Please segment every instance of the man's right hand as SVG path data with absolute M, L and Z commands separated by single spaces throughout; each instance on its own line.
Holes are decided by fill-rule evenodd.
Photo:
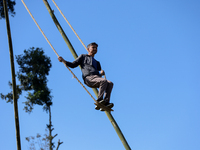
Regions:
M 62 62 L 65 60 L 60 56 L 59 55 L 58 59 L 61 63 Z

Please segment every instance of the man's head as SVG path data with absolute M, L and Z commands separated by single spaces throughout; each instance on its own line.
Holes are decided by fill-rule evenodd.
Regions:
M 88 54 L 89 55 L 94 57 L 94 56 L 97 52 L 98 43 L 97 45 L 94 41 L 93 43 L 91 43 L 87 46 Z
M 94 42 L 93 42 L 89 44 L 88 43 L 87 48 L 88 48 L 93 45 L 97 45 L 95 46 L 98 47 L 98 44 Z

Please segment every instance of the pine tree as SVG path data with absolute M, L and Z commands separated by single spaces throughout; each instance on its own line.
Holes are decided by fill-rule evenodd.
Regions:
M 13 16 L 15 15 L 14 7 L 16 4 L 15 0 L 11 1 L 13 0 L 5 0 L 7 1 L 8 13 L 10 13 L 12 17 Z M 0 0 L 0 19 L 5 18 L 5 16 L 3 6 L 3 0 Z

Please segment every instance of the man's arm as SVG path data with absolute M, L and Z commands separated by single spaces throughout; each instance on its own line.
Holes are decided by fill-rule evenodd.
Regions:
M 101 70 L 101 65 L 99 61 L 97 61 L 97 70 L 100 71 L 100 75 L 102 76 L 106 74 L 105 73 L 104 70 Z
M 68 67 L 73 68 L 74 68 L 81 64 L 82 59 L 82 55 L 78 57 L 75 61 L 71 62 L 65 60 L 61 57 L 58 57 L 58 59 L 60 62 L 64 62 Z

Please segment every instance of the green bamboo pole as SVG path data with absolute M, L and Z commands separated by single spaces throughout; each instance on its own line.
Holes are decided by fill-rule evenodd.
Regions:
M 6 0 L 3 0 L 4 12 L 6 21 L 7 31 L 9 47 L 10 59 L 11 66 L 12 80 L 13 95 L 14 111 L 15 120 L 16 136 L 17 150 L 21 150 L 20 134 L 19 121 L 18 112 L 17 95 L 16 88 L 15 71 L 14 65 L 13 50 L 12 41 L 10 27 L 8 12 L 7 8 L 7 4 Z
M 75 51 L 73 47 L 65 33 L 62 28 L 55 16 L 47 0 L 43 0 L 44 3 L 47 8 L 47 9 L 55 24 L 62 36 L 70 50 L 75 59 L 78 57 L 78 56 Z M 126 150 L 131 150 L 131 149 L 126 140 L 117 123 L 110 112 L 105 111 L 106 114 L 108 118 L 113 126 L 124 146 Z M 98 90 L 94 88 L 93 89 L 93 90 L 96 96 L 98 97 Z
M 64 40 L 69 48 L 69 49 L 71 52 L 74 58 L 76 59 L 78 56 L 73 47 L 71 43 L 63 30 L 54 14 L 48 2 L 46 1 L 48 0 L 43 0 L 43 1 L 45 5 L 53 20 L 56 26 L 60 32 Z

